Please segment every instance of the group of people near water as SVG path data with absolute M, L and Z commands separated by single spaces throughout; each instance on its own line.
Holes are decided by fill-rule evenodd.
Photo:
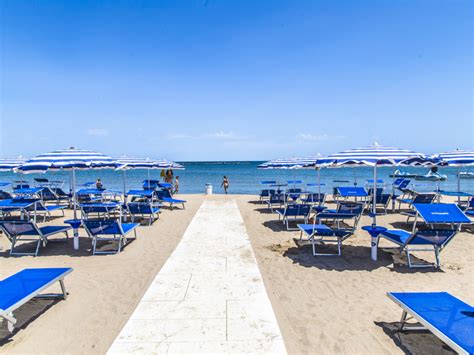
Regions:
M 166 170 L 166 171 L 163 169 L 160 174 L 160 176 L 164 182 L 169 183 L 173 185 L 173 189 L 172 193 L 178 193 L 180 185 L 179 176 L 175 176 L 174 181 L 173 180 L 174 175 L 172 170 L 170 169 Z M 227 176 L 223 176 L 223 180 L 222 181 L 221 186 L 224 190 L 224 194 L 228 194 L 228 189 L 230 185 L 229 180 Z M 99 177 L 96 181 L 96 188 L 102 190 L 104 189 L 103 184 L 100 178 Z

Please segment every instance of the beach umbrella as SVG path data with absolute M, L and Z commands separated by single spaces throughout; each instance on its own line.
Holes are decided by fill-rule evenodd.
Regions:
M 123 186 L 124 198 L 126 194 L 126 170 L 146 169 L 148 174 L 148 181 L 150 181 L 150 169 L 167 169 L 184 170 L 184 166 L 175 162 L 163 159 L 159 160 L 156 160 L 148 158 L 119 157 L 117 160 L 118 165 L 117 170 L 123 170 Z
M 0 171 L 4 172 L 7 171 L 11 171 L 17 168 L 23 164 L 25 163 L 26 159 L 21 157 L 20 157 L 12 159 L 13 158 L 0 158 Z
M 75 171 L 78 170 L 103 169 L 111 169 L 117 167 L 117 162 L 107 155 L 97 152 L 89 150 L 78 149 L 74 147 L 71 147 L 66 149 L 58 150 L 39 155 L 33 158 L 28 160 L 18 167 L 14 171 L 25 173 L 45 173 L 49 171 L 67 170 L 72 172 L 72 179 L 71 186 L 73 198 L 74 219 L 77 219 L 76 194 L 75 183 Z
M 437 165 L 444 166 L 448 166 L 457 167 L 457 185 L 458 199 L 458 203 L 460 203 L 460 167 L 474 166 L 474 151 L 458 150 L 453 151 L 441 153 L 433 155 L 432 158 L 437 161 Z
M 373 226 L 376 226 L 376 202 L 377 180 L 377 167 L 386 166 L 425 166 L 432 163 L 424 154 L 409 150 L 390 147 L 385 147 L 375 143 L 373 146 L 346 150 L 326 157 L 318 160 L 316 165 L 321 167 L 364 166 L 369 166 L 373 167 L 373 179 L 374 183 L 373 192 L 373 211 L 372 209 Z

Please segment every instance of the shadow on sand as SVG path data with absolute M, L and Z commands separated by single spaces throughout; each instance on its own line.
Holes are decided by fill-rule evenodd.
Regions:
M 342 245 L 342 256 L 313 256 L 312 251 L 312 247 L 309 241 L 305 240 L 294 239 L 295 247 L 288 248 L 282 252 L 282 255 L 291 259 L 295 263 L 307 268 L 314 267 L 325 270 L 344 271 L 361 271 L 359 270 L 369 271 L 384 267 L 390 267 L 390 271 L 404 273 L 421 273 L 444 272 L 440 269 L 432 268 L 409 268 L 406 258 L 404 254 L 399 254 L 398 249 L 393 249 L 379 248 L 378 253 L 378 260 L 374 261 L 370 259 L 371 248 L 366 246 Z M 322 245 L 316 246 L 319 253 L 337 253 L 337 246 L 334 244 Z M 413 257 L 413 261 L 420 262 L 424 261 Z
M 384 322 L 373 322 L 381 328 L 405 354 L 454 354 L 456 353 L 433 334 L 427 330 L 413 331 L 399 331 L 398 328 L 400 324 L 399 322 L 390 323 Z
M 7 321 L 0 322 L 0 346 L 1 346 L 11 341 L 15 334 L 24 329 L 49 309 L 57 303 L 61 301 L 60 299 L 32 299 L 17 309 L 14 313 L 17 322 L 14 329 L 12 333 L 9 332 L 7 326 Z

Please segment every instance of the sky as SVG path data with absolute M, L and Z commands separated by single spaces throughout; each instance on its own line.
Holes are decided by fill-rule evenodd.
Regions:
M 71 146 L 100 151 L 113 156 L 165 158 L 181 161 L 217 160 L 257 160 L 333 153 L 350 148 L 379 144 L 411 149 L 427 153 L 474 148 L 474 54 L 474 2 L 470 0 L 348 0 L 320 1 L 244 0 L 64 1 L 2 0 L 0 4 L 0 157 L 30 156 Z

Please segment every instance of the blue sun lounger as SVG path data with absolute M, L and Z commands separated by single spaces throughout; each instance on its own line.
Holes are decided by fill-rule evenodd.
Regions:
M 38 227 L 35 223 L 28 221 L 10 221 L 6 220 L 4 221 L 0 221 L 0 228 L 5 234 L 11 243 L 10 256 L 30 255 L 37 256 L 41 245 L 46 246 L 49 237 L 56 234 L 64 233 L 68 239 L 68 232 L 71 228 L 71 226 L 50 226 Z M 13 251 L 17 243 L 20 239 L 23 241 L 37 241 L 36 245 L 36 249 L 34 253 L 17 252 Z
M 474 354 L 474 308 L 466 303 L 446 292 L 406 293 L 390 292 L 386 295 L 403 309 L 399 331 L 417 330 L 421 330 L 425 329 L 430 331 L 459 354 Z M 409 314 L 421 324 L 421 326 L 411 325 L 406 324 Z
M 382 237 L 400 246 L 400 251 L 405 250 L 407 256 L 409 267 L 424 267 L 431 266 L 440 267 L 440 263 L 439 254 L 457 234 L 461 224 L 470 222 L 469 218 L 454 204 L 415 204 L 414 207 L 419 215 L 422 217 L 425 222 L 433 227 L 436 225 L 448 224 L 452 226 L 452 229 L 438 229 L 434 228 L 426 230 L 418 230 L 414 229 L 411 233 L 404 230 L 388 230 L 381 233 Z M 411 259 L 411 253 L 414 251 L 430 251 L 435 253 L 436 262 L 434 265 L 423 263 L 413 263 Z
M 94 215 L 96 214 L 98 218 L 106 219 L 111 218 L 112 214 L 117 211 L 121 212 L 121 204 L 113 202 L 108 203 L 91 203 L 81 204 L 80 207 L 82 215 L 82 219 L 90 219 L 90 215 Z
M 307 223 L 311 209 L 311 205 L 307 204 L 288 204 L 285 208 L 281 208 L 276 210 L 276 211 L 279 216 L 279 220 L 281 219 L 287 230 L 297 230 L 299 228 L 292 228 L 290 229 L 289 224 L 292 220 L 294 222 L 303 220 L 305 224 Z
M 170 208 L 173 209 L 175 204 L 180 204 L 182 205 L 182 209 L 185 209 L 185 203 L 187 202 L 186 200 L 176 199 L 172 197 L 170 191 L 165 189 L 166 190 L 161 190 L 157 192 L 157 197 L 159 201 L 170 204 Z
M 139 225 L 138 223 L 122 223 L 112 220 L 106 221 L 83 221 L 83 226 L 88 234 L 93 240 L 92 244 L 93 246 L 93 255 L 100 254 L 114 254 L 119 253 L 128 242 L 127 235 L 133 231 L 134 236 L 133 240 L 137 238 L 136 229 Z M 108 251 L 97 251 L 97 241 L 118 241 L 118 245 L 116 250 Z
M 71 268 L 37 268 L 35 269 L 25 269 L 1 281 L 0 282 L 0 318 L 4 318 L 7 322 L 8 330 L 12 333 L 17 320 L 12 313 L 24 304 L 34 298 L 54 298 L 67 299 L 67 294 L 63 279 L 74 270 Z M 40 295 L 41 292 L 56 282 L 59 282 L 62 292 L 59 294 L 46 294 Z
M 141 216 L 144 220 L 146 215 L 148 216 L 149 224 L 150 225 L 157 219 L 159 218 L 160 207 L 153 204 L 149 202 L 131 202 L 126 204 L 127 212 L 130 214 L 132 223 L 135 221 L 135 216 Z
M 341 250 L 343 241 L 353 235 L 355 228 L 332 228 L 326 225 L 322 224 L 298 224 L 298 228 L 300 231 L 300 241 L 303 237 L 305 235 L 312 245 L 313 256 L 340 256 L 342 252 Z M 328 243 L 336 243 L 338 247 L 338 251 L 337 254 L 331 253 L 321 253 L 316 251 L 316 245 L 325 244 Z
M 365 197 L 369 196 L 366 190 L 362 187 L 338 187 L 339 196 L 343 198 L 356 197 Z

